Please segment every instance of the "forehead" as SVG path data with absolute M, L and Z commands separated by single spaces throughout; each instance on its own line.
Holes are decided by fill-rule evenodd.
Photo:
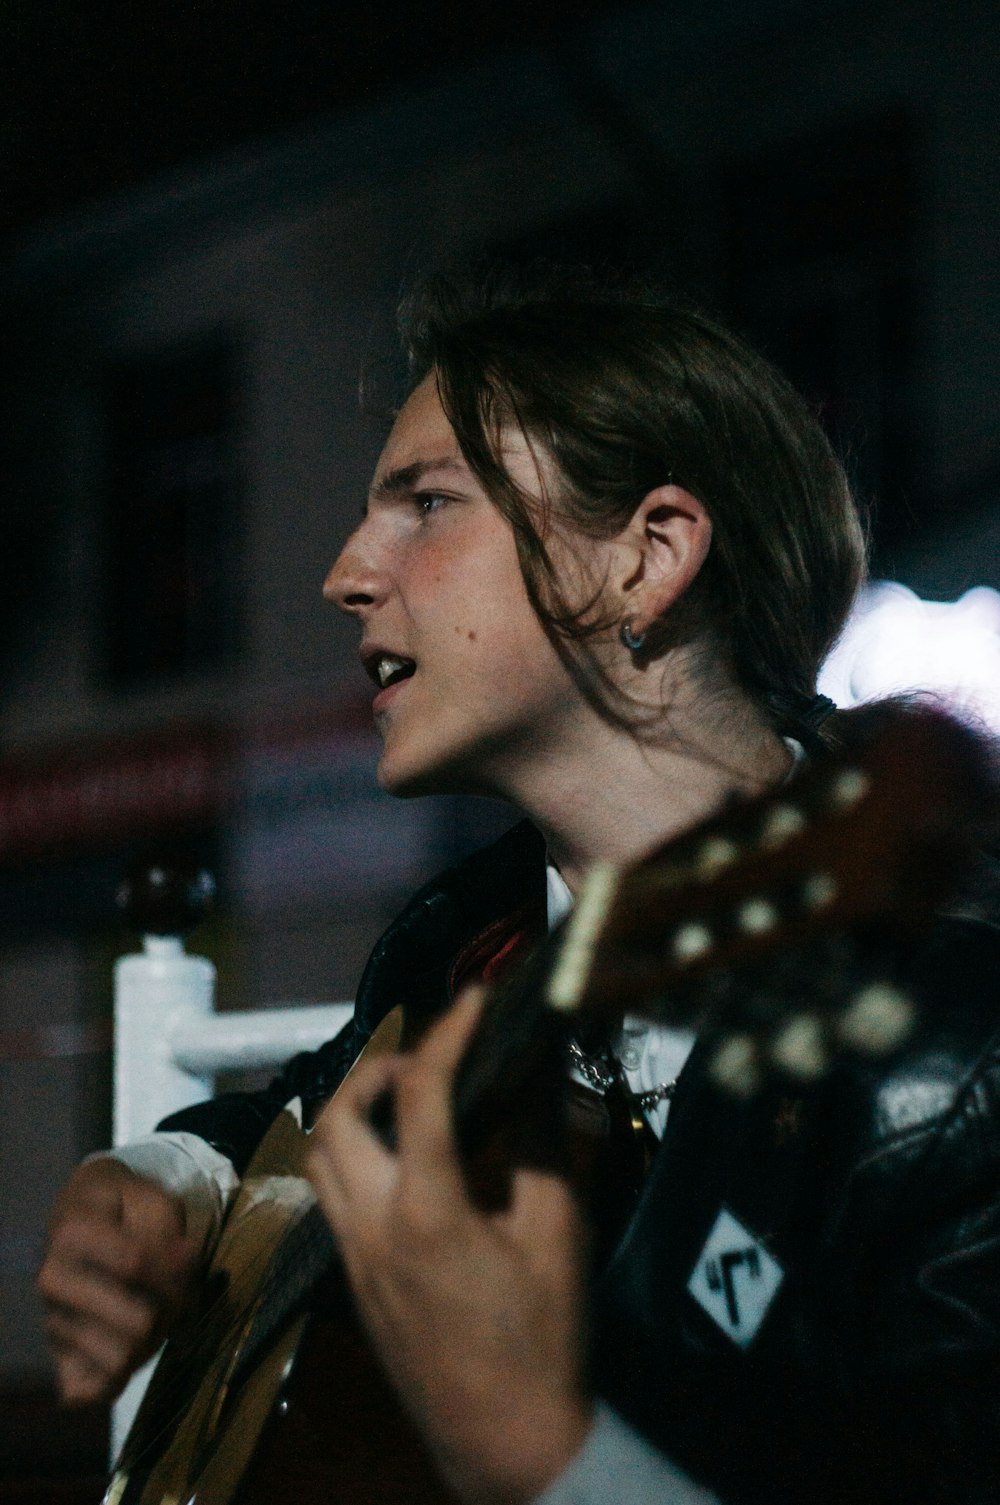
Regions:
M 397 415 L 376 467 L 376 480 L 392 469 L 435 458 L 462 459 L 458 442 L 441 404 L 434 375 L 430 372 L 413 391 Z
M 435 375 L 432 371 L 417 386 L 399 411 L 377 464 L 372 485 L 373 495 L 382 490 L 381 483 L 413 467 L 423 472 L 441 466 L 475 481 L 464 458 L 455 433 L 441 403 Z M 539 446 L 531 444 L 519 427 L 504 428 L 501 438 L 501 457 L 504 468 L 518 487 L 529 496 L 537 498 L 549 490 L 556 474 L 555 464 Z

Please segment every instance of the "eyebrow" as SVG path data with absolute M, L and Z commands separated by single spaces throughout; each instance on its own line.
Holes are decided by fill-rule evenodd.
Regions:
M 425 475 L 431 472 L 448 472 L 468 475 L 468 468 L 460 459 L 445 456 L 437 459 L 417 460 L 408 465 L 395 468 L 373 482 L 369 491 L 369 497 L 374 500 L 389 498 L 411 491 Z

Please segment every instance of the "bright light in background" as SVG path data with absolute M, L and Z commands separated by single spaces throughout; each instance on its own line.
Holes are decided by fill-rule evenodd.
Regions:
M 874 582 L 863 591 L 842 636 L 821 670 L 817 688 L 843 707 L 905 690 L 926 689 L 938 693 L 955 713 L 976 716 L 1000 733 L 1000 593 L 984 585 L 969 590 L 953 604 L 923 600 L 906 587 L 892 582 Z

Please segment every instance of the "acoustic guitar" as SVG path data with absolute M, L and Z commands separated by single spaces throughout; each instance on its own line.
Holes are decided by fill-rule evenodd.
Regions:
M 914 1025 L 915 1007 L 880 970 L 888 949 L 919 937 L 966 870 L 981 821 L 994 798 L 987 755 L 971 733 L 940 714 L 907 711 L 894 715 L 861 758 L 825 759 L 769 795 L 722 812 L 627 871 L 602 864 L 592 871 L 570 919 L 492 992 L 455 1084 L 455 1134 L 470 1189 L 482 1206 L 503 1206 L 513 1166 L 529 1163 L 563 1168 L 580 1159 L 567 1149 L 567 1052 L 569 1039 L 610 1038 L 625 1012 L 696 1028 L 708 1021 L 715 1044 L 710 1070 L 719 1091 L 749 1096 L 776 1075 L 800 1086 L 824 1075 L 842 1055 L 889 1056 Z M 416 1505 L 443 1505 L 452 1498 L 367 1344 L 355 1317 L 329 1232 L 301 1170 L 305 1138 L 295 1102 L 282 1112 L 259 1148 L 225 1221 L 199 1300 L 165 1348 L 107 1491 L 107 1505 Z M 408 1021 L 396 1011 L 368 1048 L 395 1048 Z M 391 1142 L 391 1104 L 381 1104 L 380 1128 Z

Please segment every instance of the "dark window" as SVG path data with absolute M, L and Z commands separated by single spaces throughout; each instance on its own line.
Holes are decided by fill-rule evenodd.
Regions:
M 237 483 L 234 448 L 234 354 L 229 344 L 215 343 L 156 355 L 112 369 L 108 377 L 109 456 L 106 528 L 107 588 L 103 605 L 105 625 L 104 673 L 111 684 L 124 688 L 218 666 L 233 658 L 239 645 L 239 546 L 236 511 Z

